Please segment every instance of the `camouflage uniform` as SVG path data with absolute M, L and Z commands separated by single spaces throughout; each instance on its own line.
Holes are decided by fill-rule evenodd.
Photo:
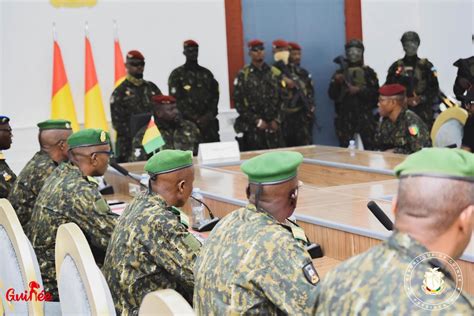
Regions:
M 199 127 L 203 143 L 214 142 L 219 142 L 219 123 L 217 119 L 219 95 L 219 86 L 212 73 L 207 69 L 197 64 L 191 63 L 187 63 L 173 70 L 168 80 L 169 93 L 177 99 L 177 106 L 184 119 L 193 122 Z M 201 126 L 198 122 L 199 117 L 205 115 L 209 117 L 209 123 L 205 126 Z
M 407 90 L 407 97 L 417 96 L 421 96 L 421 102 L 417 106 L 409 108 L 414 111 L 425 123 L 430 131 L 433 123 L 433 110 L 432 106 L 438 97 L 439 89 L 439 85 L 436 71 L 432 63 L 427 60 L 429 59 L 421 59 L 415 56 L 416 57 L 406 57 L 397 61 L 391 65 L 388 71 L 386 82 L 386 84 L 397 83 L 404 85 Z
M 466 90 L 466 86 L 463 84 L 461 84 L 461 80 L 464 79 L 472 85 L 474 85 L 474 56 L 464 59 L 460 59 L 456 61 L 453 65 L 459 68 L 458 69 L 457 76 L 453 87 L 453 91 L 457 99 L 461 101 L 463 100 L 463 96 Z
M 152 82 L 141 79 L 137 79 L 131 76 L 128 76 L 113 92 L 110 101 L 112 124 L 117 133 L 116 150 L 118 162 L 126 162 L 131 153 L 132 140 L 133 136 L 130 130 L 130 122 L 132 115 L 146 113 L 152 111 L 151 97 L 162 94 L 159 88 Z
M 430 134 L 424 122 L 412 111 L 407 109 L 403 109 L 394 123 L 391 122 L 388 118 L 384 118 L 380 124 L 377 132 L 375 136 L 376 146 L 377 150 L 385 150 L 394 148 L 396 153 L 409 154 L 413 153 L 425 147 L 431 147 L 431 143 Z
M 239 114 L 235 122 L 234 127 L 236 133 L 243 133 L 243 138 L 239 140 L 240 144 L 241 150 L 251 150 L 277 148 L 284 146 L 284 140 L 280 129 L 272 133 L 258 129 L 256 121 L 262 119 L 269 123 L 273 120 L 281 123 L 281 111 L 283 104 L 282 94 L 283 84 L 280 70 L 275 67 L 271 67 L 264 63 L 260 69 L 251 64 L 244 67 L 238 74 L 234 82 L 234 93 L 233 98 L 235 107 Z
M 155 118 L 155 122 L 165 142 L 163 149 L 171 149 L 188 150 L 193 151 L 194 155 L 197 155 L 198 148 L 201 138 L 201 137 L 198 127 L 193 123 L 187 120 L 180 119 L 175 123 L 159 121 Z M 133 139 L 132 146 L 132 151 L 130 156 L 128 159 L 129 162 L 147 160 L 151 155 L 147 155 L 142 145 L 142 142 L 147 126 L 145 126 L 139 130 Z
M 107 250 L 106 258 L 103 269 L 104 275 L 110 287 L 115 304 L 117 314 L 127 315 L 131 314 L 136 315 L 144 296 L 150 292 L 160 289 L 175 289 L 191 303 L 194 285 L 194 280 L 192 268 L 201 247 L 200 243 L 192 234 L 187 231 L 187 216 L 176 208 L 167 206 L 166 202 L 159 194 L 145 192 L 135 198 L 125 209 L 113 234 Z
M 291 74 L 291 78 L 298 86 L 292 89 L 287 89 L 286 100 L 283 110 L 283 117 L 282 130 L 285 141 L 285 145 L 289 147 L 296 146 L 312 145 L 312 134 L 314 115 L 308 107 L 315 107 L 314 98 L 314 89 L 311 74 L 306 70 L 298 65 L 290 64 L 288 67 L 289 74 Z M 306 101 L 303 100 L 304 97 Z
M 33 156 L 20 173 L 9 195 L 9 200 L 11 203 L 17 214 L 18 218 L 26 234 L 26 224 L 31 220 L 34 205 L 37 197 L 45 181 L 57 166 L 57 163 L 51 159 L 49 155 L 45 152 L 40 150 Z
M 232 314 L 273 315 L 280 314 L 297 315 L 310 314 L 314 311 L 316 296 L 316 285 L 319 280 L 309 255 L 305 249 L 303 243 L 295 238 L 291 232 L 265 211 L 257 211 L 254 205 L 250 204 L 246 207 L 235 211 L 225 217 L 211 233 L 206 241 L 196 262 L 194 270 L 195 275 L 194 308 L 198 315 L 228 315 Z M 307 271 L 313 271 L 313 275 L 307 275 Z
M 9 165 L 6 162 L 4 155 L 0 151 L 0 173 L 3 177 L 0 177 L 0 198 L 7 198 L 11 190 L 13 185 L 16 180 L 16 176 L 14 172 L 10 169 Z
M 344 83 L 339 84 L 334 80 L 334 76 L 338 74 L 344 74 L 343 70 L 337 70 L 333 76 L 329 88 L 328 93 L 331 99 L 335 101 L 335 127 L 340 146 L 345 147 L 349 146 L 349 141 L 354 138 L 354 134 L 359 133 L 363 142 L 365 149 L 373 149 L 374 145 L 373 135 L 376 128 L 376 121 L 375 114 L 377 106 L 379 85 L 377 75 L 371 67 L 364 65 L 349 65 L 345 76 L 349 83 L 360 88 L 360 92 L 354 95 L 350 95 L 347 88 Z
M 57 230 L 60 225 L 71 222 L 76 223 L 81 229 L 89 243 L 97 264 L 100 266 L 103 261 L 108 242 L 117 221 L 117 215 L 112 213 L 107 203 L 99 193 L 97 182 L 91 177 L 84 177 L 78 167 L 65 162 L 59 165 L 46 180 L 44 185 L 37 198 L 29 225 L 30 239 L 38 259 L 44 285 L 46 291 L 52 293 L 53 297 L 57 299 L 57 291 L 54 250 Z
M 317 310 L 317 315 L 419 315 L 423 314 L 430 315 L 474 315 L 474 299 L 463 292 L 452 305 L 440 311 L 430 311 L 422 309 L 414 304 L 408 296 L 404 284 L 405 280 L 404 276 L 407 269 L 411 264 L 412 260 L 429 251 L 424 247 L 405 233 L 395 232 L 388 240 L 364 253 L 346 261 L 328 273 L 318 287 Z M 421 262 L 412 275 L 411 284 L 419 285 L 411 288 L 417 296 L 425 302 L 439 304 L 447 299 L 455 288 L 455 284 L 448 274 L 444 279 L 447 289 L 439 295 L 428 295 L 423 292 L 422 288 L 424 277 L 424 272 L 433 267 L 433 263 L 426 260 Z

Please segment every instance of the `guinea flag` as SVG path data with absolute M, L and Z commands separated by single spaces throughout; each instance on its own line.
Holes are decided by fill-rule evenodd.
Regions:
M 146 153 L 149 154 L 157 150 L 166 144 L 161 134 L 154 121 L 154 117 L 152 115 L 151 118 L 149 122 L 143 138 L 142 141 L 142 145 Z

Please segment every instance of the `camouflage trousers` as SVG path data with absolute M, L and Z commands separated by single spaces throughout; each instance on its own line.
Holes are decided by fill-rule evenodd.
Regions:
M 350 140 L 354 139 L 354 135 L 358 133 L 360 134 L 362 141 L 364 145 L 364 149 L 369 150 L 374 149 L 374 138 L 376 127 L 376 123 L 375 118 L 371 115 L 357 115 L 349 113 L 343 113 L 345 114 L 336 116 L 335 120 L 335 124 L 336 134 L 338 138 L 341 147 L 348 147 Z
M 259 129 L 255 127 L 256 128 L 250 128 L 248 131 L 244 132 L 242 139 L 237 139 L 239 143 L 240 151 L 246 151 L 257 150 L 268 149 L 284 147 L 285 145 L 281 129 L 275 132 L 270 132 Z
M 200 131 L 201 137 L 201 143 L 219 142 L 220 141 L 219 130 L 219 122 L 217 119 L 213 119 L 205 128 L 200 128 L 202 127 L 197 124 L 196 124 L 198 127 Z
M 284 138 L 286 147 L 301 146 L 310 145 L 313 143 L 312 138 L 313 121 L 314 117 L 308 117 L 306 111 L 302 110 L 295 113 L 287 114 L 283 123 L 282 124 L 282 131 Z

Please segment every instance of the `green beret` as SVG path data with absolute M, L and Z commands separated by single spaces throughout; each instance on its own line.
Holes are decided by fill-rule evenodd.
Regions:
M 297 169 L 303 160 L 303 156 L 299 152 L 281 151 L 274 152 L 271 152 L 260 155 L 246 161 L 241 165 L 241 169 L 248 177 L 250 183 L 271 184 L 275 184 L 287 181 L 295 177 L 297 173 Z
M 460 149 L 438 148 L 426 148 L 410 155 L 400 164 L 395 167 L 395 173 L 397 177 L 414 176 L 428 176 L 459 179 L 463 180 L 474 181 L 474 154 L 468 152 Z
M 193 165 L 192 158 L 192 151 L 172 150 L 162 150 L 152 156 L 147 162 L 145 166 L 145 171 L 152 175 L 166 173 L 175 171 L 192 166 Z
M 65 129 L 70 130 L 71 128 L 71 122 L 67 120 L 59 119 L 51 119 L 38 123 L 37 126 L 38 126 L 40 130 L 60 129 Z
M 95 129 L 89 128 L 91 129 L 84 129 L 74 133 L 68 137 L 67 142 L 69 146 L 69 149 L 80 147 L 96 146 L 103 145 L 110 145 L 110 138 L 109 133 L 101 129 Z

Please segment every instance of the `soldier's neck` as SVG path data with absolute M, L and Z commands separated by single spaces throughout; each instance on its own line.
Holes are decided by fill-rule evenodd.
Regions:
M 264 61 L 252 61 L 252 65 L 257 68 L 260 69 L 261 69 L 264 63 Z
M 137 78 L 129 74 L 128 74 L 126 78 L 129 81 L 133 84 L 137 86 L 140 86 L 144 82 L 143 78 Z
M 194 68 L 198 66 L 198 62 L 199 61 L 195 60 L 186 59 L 186 61 L 184 65 L 187 68 Z
M 401 112 L 402 112 L 402 108 L 400 107 L 396 107 L 396 109 L 395 107 L 391 113 L 390 113 L 389 117 L 390 121 L 394 123 L 398 118 Z
M 412 56 L 405 55 L 404 59 L 403 60 L 405 63 L 412 64 L 416 63 L 418 59 L 418 57 L 416 54 Z
M 350 67 L 361 67 L 363 65 L 362 61 L 358 61 L 360 62 L 348 63 L 349 68 Z

